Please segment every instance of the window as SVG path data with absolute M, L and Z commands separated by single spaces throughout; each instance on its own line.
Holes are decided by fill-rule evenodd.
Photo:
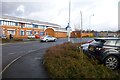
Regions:
M 34 34 L 38 34 L 38 32 L 36 31 L 34 31 Z
M 20 32 L 21 37 L 22 36 L 24 36 L 24 31 L 22 29 Z
M 26 35 L 32 35 L 32 31 L 26 31 Z
M 104 45 L 108 45 L 115 46 L 116 42 L 116 40 L 107 40 Z
M 3 21 L 1 21 L 1 25 L 4 25 Z
M 15 30 L 8 30 L 8 34 L 16 35 L 15 34 Z
M 18 23 L 22 29 L 23 28 L 25 27 L 25 23 Z
M 120 40 L 118 40 L 116 44 L 116 46 L 120 46 Z
M 1 26 L 1 22 L 2 22 L 0 19 L 0 24 Z
M 34 28 L 38 28 L 38 25 L 34 25 L 33 24 Z
M 39 25 L 38 28 L 43 29 L 44 27 L 45 26 Z
M 44 32 L 40 32 L 40 36 L 44 36 Z
M 29 28 L 33 28 L 33 25 L 30 24 L 26 24 L 26 27 Z
M 7 22 L 9 23 L 9 26 L 11 26 L 11 22 Z
M 18 26 L 18 23 L 16 21 L 15 26 Z
M 13 26 L 15 26 L 15 22 L 13 22 Z
M 7 21 L 2 22 L 5 24 L 3 25 L 7 25 Z

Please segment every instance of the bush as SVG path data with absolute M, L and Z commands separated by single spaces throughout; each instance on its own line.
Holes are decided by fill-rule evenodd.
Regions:
M 10 42 L 10 39 L 4 39 L 3 37 L 2 42 L 3 43 Z
M 13 40 L 7 39 L 2 39 L 2 43 L 13 42 L 18 42 L 23 41 L 23 39 L 19 39 L 15 38 L 17 39 L 11 39 Z
M 90 59 L 81 52 L 83 51 L 78 50 L 77 45 L 78 47 L 78 45 L 70 43 L 65 43 L 63 44 L 54 46 L 54 47 L 49 48 L 46 52 L 44 59 L 45 63 L 44 64 L 49 73 L 52 79 L 53 77 L 53 79 L 60 78 L 84 78 L 82 79 L 87 78 L 120 78 L 119 75 L 120 74 L 106 68 L 105 66 L 97 64 L 97 61 L 96 60 L 92 60 Z
M 23 39 L 13 39 L 13 41 L 23 41 Z

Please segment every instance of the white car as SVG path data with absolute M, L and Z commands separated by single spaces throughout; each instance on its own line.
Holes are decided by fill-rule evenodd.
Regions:
M 35 35 L 29 35 L 26 37 L 31 38 L 35 38 Z
M 40 38 L 41 43 L 43 40 L 44 42 L 53 41 L 55 42 L 57 39 L 57 38 L 50 36 L 46 35 L 48 36 L 44 36 Z

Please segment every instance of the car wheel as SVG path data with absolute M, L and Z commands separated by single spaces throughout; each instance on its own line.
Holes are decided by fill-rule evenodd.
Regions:
M 113 55 L 109 56 L 105 59 L 105 60 L 104 62 L 105 66 L 109 68 L 115 70 L 113 69 L 117 69 L 119 65 L 119 61 L 117 57 L 115 56 L 111 56 Z
M 47 38 L 46 41 L 47 42 L 48 42 Z
M 54 39 L 54 43 L 56 40 L 57 39 Z

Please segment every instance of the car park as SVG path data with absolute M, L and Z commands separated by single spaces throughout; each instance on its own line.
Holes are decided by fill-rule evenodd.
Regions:
M 114 70 L 115 69 L 119 68 L 120 64 L 120 38 L 103 38 L 99 39 L 94 39 L 95 41 L 93 43 L 89 44 L 89 46 L 87 52 L 88 56 L 92 57 L 93 58 L 97 59 L 102 63 L 109 68 Z
M 55 42 L 57 39 L 57 38 L 50 36 L 47 35 L 45 36 L 40 37 L 40 42 L 44 42 L 42 41 L 46 42 L 53 41 Z

